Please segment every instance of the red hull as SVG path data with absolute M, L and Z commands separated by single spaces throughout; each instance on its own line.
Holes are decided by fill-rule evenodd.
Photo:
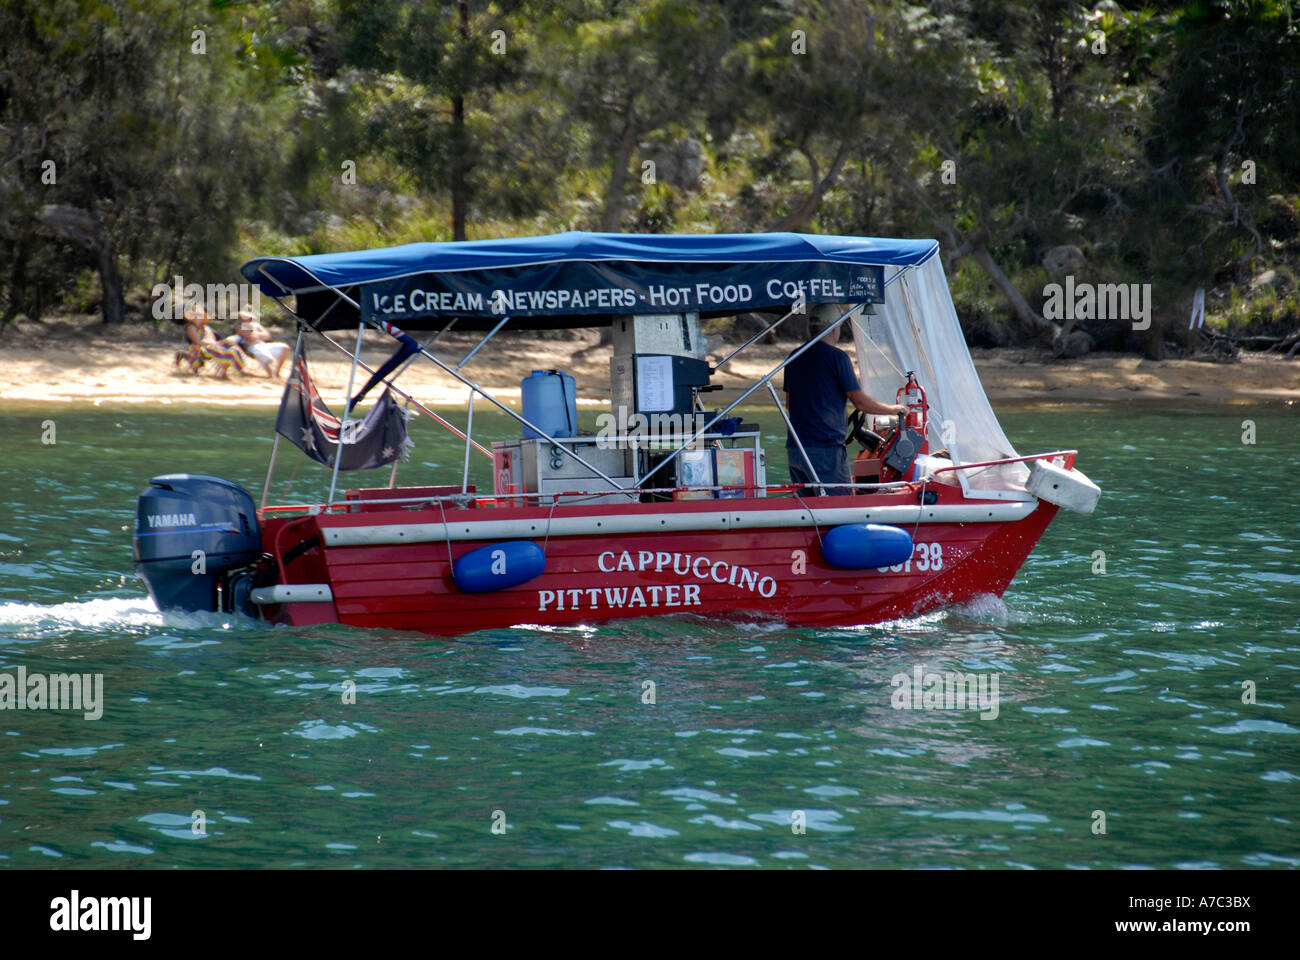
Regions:
M 1007 504 L 962 501 L 956 488 L 944 488 L 937 508 L 919 508 L 911 493 L 816 499 L 819 518 L 826 508 L 855 509 L 874 523 L 909 514 L 920 522 L 896 523 L 915 535 L 912 560 L 889 570 L 847 570 L 829 566 L 821 557 L 819 525 L 776 525 L 776 519 L 798 513 L 808 502 L 784 499 L 684 502 L 632 506 L 447 510 L 445 529 L 441 510 L 354 512 L 265 521 L 263 534 L 267 552 L 282 559 L 281 584 L 329 584 L 332 602 L 288 602 L 263 608 L 268 619 L 296 625 L 327 622 L 449 635 L 522 624 L 569 625 L 662 614 L 690 614 L 733 619 L 771 619 L 794 625 L 858 625 L 905 617 L 986 594 L 1001 595 L 1058 510 L 1046 502 L 1012 505 L 1028 515 L 1009 520 L 971 518 L 1006 510 Z M 487 593 L 463 593 L 451 578 L 451 562 L 465 553 L 503 539 L 530 539 L 545 547 L 546 571 L 526 584 Z M 564 521 L 598 525 L 641 525 L 642 530 L 581 535 L 556 535 Z M 649 527 L 716 519 L 729 529 L 656 530 Z M 491 536 L 476 537 L 476 524 L 492 524 Z M 943 512 L 966 519 L 945 523 Z M 395 541 L 368 545 L 364 538 Z M 421 542 L 400 542 L 409 534 Z

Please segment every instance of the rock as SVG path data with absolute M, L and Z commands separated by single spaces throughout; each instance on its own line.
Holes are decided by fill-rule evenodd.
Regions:
M 1277 277 L 1276 271 L 1272 269 L 1267 269 L 1250 280 L 1250 288 L 1253 293 L 1262 287 L 1271 285 L 1276 281 Z
M 1268 196 L 1265 212 L 1259 223 L 1260 229 L 1273 238 L 1284 241 L 1288 241 L 1300 235 L 1300 206 L 1294 204 L 1285 196 L 1278 194 Z
M 1093 349 L 1093 341 L 1091 336 L 1083 330 L 1076 329 L 1071 331 L 1061 340 L 1057 344 L 1058 356 L 1067 359 L 1074 359 L 1084 356 Z
M 1043 255 L 1041 263 L 1050 272 L 1060 274 L 1069 273 L 1082 267 L 1085 262 L 1084 254 L 1079 247 L 1072 245 L 1060 245 L 1049 249 Z
M 1005 324 L 995 316 L 983 310 L 964 311 L 959 318 L 964 336 L 969 346 L 995 348 L 1008 346 L 1012 341 L 1012 336 Z
M 686 191 L 694 191 L 700 188 L 700 181 L 705 169 L 705 159 L 703 145 L 694 138 L 687 137 L 679 140 L 645 143 L 640 145 L 640 156 L 643 161 L 648 160 L 655 164 L 655 179 Z

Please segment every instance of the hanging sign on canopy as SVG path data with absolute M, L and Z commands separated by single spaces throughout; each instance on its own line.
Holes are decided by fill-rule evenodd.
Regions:
M 363 319 L 398 323 L 415 318 L 437 316 L 515 317 L 638 314 L 683 312 L 728 313 L 805 303 L 884 303 L 882 266 L 816 262 L 707 264 L 671 264 L 618 261 L 586 262 L 551 263 L 542 267 L 421 273 L 365 284 L 359 293 Z

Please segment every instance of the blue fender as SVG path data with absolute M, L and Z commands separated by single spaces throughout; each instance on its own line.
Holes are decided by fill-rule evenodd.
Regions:
M 913 543 L 911 535 L 905 530 L 899 527 L 878 524 L 846 524 L 829 529 L 822 537 L 822 556 L 832 566 L 847 569 L 865 569 L 885 567 L 902 563 L 912 555 Z
M 465 592 L 488 592 L 522 584 L 540 575 L 545 570 L 545 556 L 540 546 L 530 541 L 508 541 L 487 545 L 468 552 L 454 562 L 452 572 L 454 583 Z

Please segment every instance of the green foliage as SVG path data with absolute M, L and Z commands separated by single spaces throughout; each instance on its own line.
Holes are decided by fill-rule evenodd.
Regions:
M 234 226 L 261 198 L 266 175 L 280 164 L 275 132 L 290 116 L 282 67 L 264 70 L 251 63 L 270 48 L 248 34 L 250 19 L 219 8 L 209 9 L 199 23 L 188 19 L 185 3 L 123 0 L 110 4 L 79 0 L 13 0 L 0 9 L 0 29 L 9 45 L 0 74 L 0 153 L 8 159 L 0 174 L 0 262 L 9 263 L 7 315 L 39 313 L 41 266 L 53 256 L 59 277 L 70 278 L 81 266 L 94 265 L 102 277 L 105 318 L 116 318 L 121 306 L 120 274 L 130 288 L 181 272 L 228 274 L 234 264 Z M 55 294 L 68 290 L 65 279 L 53 281 Z
M 1096 345 L 1146 350 L 1179 336 L 1192 290 L 1207 287 L 1212 321 L 1246 329 L 1294 326 L 1300 257 L 1300 21 L 1294 1 L 1206 0 L 1135 7 L 1047 0 L 881 0 L 469 0 L 436 4 L 411 0 L 213 0 L 7 0 L 0 8 L 0 318 L 103 306 L 170 276 L 228 281 L 241 257 L 576 229 L 709 232 L 796 229 L 863 235 L 935 236 L 944 246 L 954 297 L 972 342 L 994 345 L 1041 333 L 1042 287 L 1061 278 L 1044 264 L 1051 250 L 1078 250 L 1077 280 L 1153 284 L 1157 320 L 1146 344 L 1133 339 L 1128 323 L 1087 323 Z M 56 165 L 57 183 L 41 183 L 44 162 Z M 205 31 L 206 50 L 192 53 L 195 28 Z

